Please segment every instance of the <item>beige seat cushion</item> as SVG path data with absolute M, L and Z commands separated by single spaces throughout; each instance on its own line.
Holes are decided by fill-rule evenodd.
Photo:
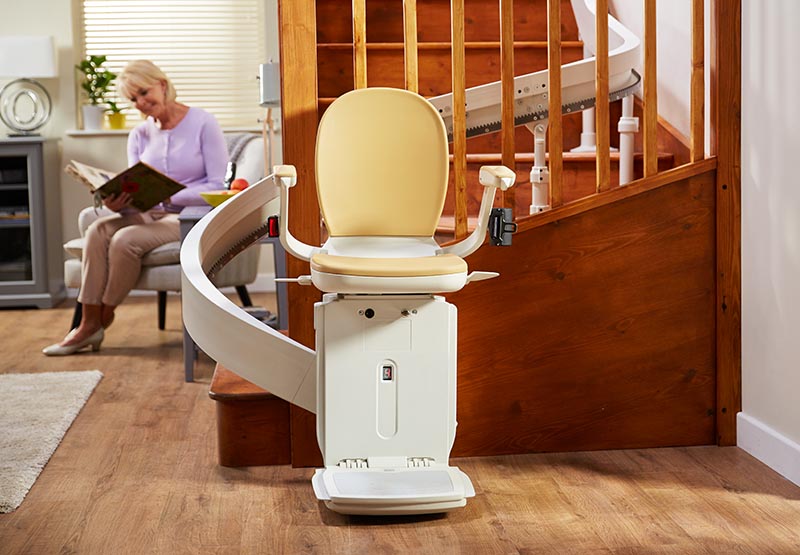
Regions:
M 467 265 L 465 261 L 456 255 L 450 254 L 438 256 L 411 258 L 368 258 L 337 256 L 326 254 L 315 254 L 310 261 L 312 270 L 329 274 L 374 277 L 400 277 L 437 276 L 461 273 L 466 273 Z

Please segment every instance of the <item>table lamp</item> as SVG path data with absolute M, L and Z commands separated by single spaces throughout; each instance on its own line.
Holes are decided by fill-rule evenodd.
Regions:
M 0 120 L 14 132 L 10 136 L 36 135 L 35 131 L 43 126 L 50 117 L 52 105 L 49 93 L 33 78 L 51 78 L 57 76 L 54 44 L 52 36 L 2 36 L 0 40 L 0 78 L 16 78 L 0 89 Z

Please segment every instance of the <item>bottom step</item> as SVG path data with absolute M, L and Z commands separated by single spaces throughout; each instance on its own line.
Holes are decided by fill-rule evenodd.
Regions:
M 216 402 L 219 465 L 231 467 L 277 465 L 291 463 L 290 412 L 289 403 L 262 389 L 217 363 L 208 395 Z

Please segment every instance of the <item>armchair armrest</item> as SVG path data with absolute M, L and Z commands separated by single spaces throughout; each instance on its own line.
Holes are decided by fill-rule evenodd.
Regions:
M 516 178 L 515 172 L 504 166 L 482 166 L 479 172 L 479 181 L 484 187 L 478 221 L 476 227 L 470 235 L 462 241 L 441 249 L 437 252 L 444 254 L 454 254 L 463 258 L 475 252 L 483 243 L 486 236 L 491 210 L 493 205 L 495 190 L 499 188 L 504 191 L 513 186 Z
M 295 238 L 288 229 L 289 199 L 289 189 L 295 186 L 297 181 L 297 175 L 296 168 L 292 165 L 280 165 L 273 168 L 273 179 L 280 192 L 280 209 L 279 214 L 280 240 L 285 250 L 295 257 L 308 262 L 313 255 L 318 252 L 322 252 L 322 249 L 304 243 Z

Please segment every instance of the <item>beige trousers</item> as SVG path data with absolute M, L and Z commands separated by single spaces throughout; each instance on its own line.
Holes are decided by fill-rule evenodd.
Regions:
M 117 306 L 122 302 L 134 286 L 140 274 L 142 257 L 151 250 L 161 245 L 180 240 L 180 232 L 178 214 L 152 213 L 136 213 L 134 214 L 116 214 L 98 219 L 90 225 L 86 233 L 86 238 L 82 261 L 82 281 L 78 299 L 82 304 Z

